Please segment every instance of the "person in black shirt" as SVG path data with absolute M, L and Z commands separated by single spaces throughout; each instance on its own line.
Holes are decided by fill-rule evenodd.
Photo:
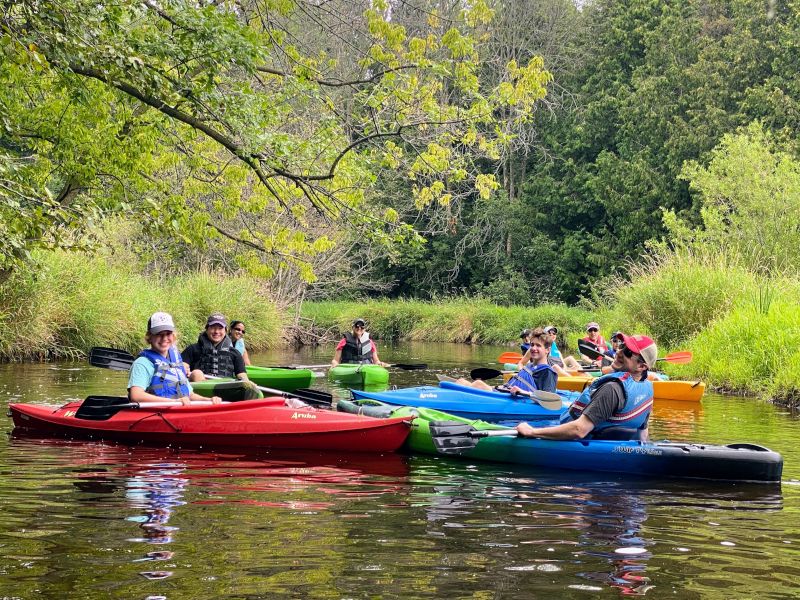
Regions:
M 230 378 L 248 381 L 244 359 L 240 353 L 236 350 L 226 332 L 227 323 L 224 315 L 216 313 L 208 317 L 205 330 L 199 335 L 197 343 L 188 346 L 182 353 L 184 362 L 187 366 L 190 381 L 203 381 L 208 376 Z

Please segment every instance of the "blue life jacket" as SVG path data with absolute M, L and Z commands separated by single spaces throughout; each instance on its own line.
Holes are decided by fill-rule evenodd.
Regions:
M 355 337 L 351 332 L 344 333 L 345 343 L 342 349 L 341 362 L 346 363 L 369 364 L 373 362 L 372 355 L 372 344 L 369 338 L 369 334 L 365 332 L 360 339 Z
M 613 428 L 625 428 L 633 430 L 643 429 L 647 426 L 648 417 L 652 409 L 654 394 L 652 382 L 648 380 L 636 381 L 628 372 L 614 372 L 595 379 L 572 404 L 562 417 L 562 422 L 568 422 L 577 419 L 591 402 L 593 393 L 603 384 L 610 381 L 619 381 L 622 385 L 625 399 L 625 403 L 621 411 L 613 413 L 607 421 L 596 424 L 591 437 L 597 437 L 604 429 Z
M 175 399 L 190 395 L 189 383 L 185 372 L 181 355 L 174 347 L 170 347 L 167 358 L 149 348 L 144 350 L 139 354 L 151 361 L 155 367 L 155 372 L 146 391 L 159 397 Z
M 501 388 L 509 389 L 514 386 L 518 387 L 522 390 L 528 392 L 542 389 L 540 383 L 543 370 L 549 370 L 555 374 L 555 371 L 547 364 L 532 365 L 528 363 L 517 373 L 510 378 Z

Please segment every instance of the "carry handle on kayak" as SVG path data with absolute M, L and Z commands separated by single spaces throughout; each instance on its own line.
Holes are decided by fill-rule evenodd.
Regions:
M 435 448 L 440 454 L 457 455 L 468 452 L 477 446 L 481 438 L 497 436 L 519 436 L 518 432 L 514 429 L 479 430 L 469 424 L 455 421 L 432 421 L 429 427 L 432 441 Z
M 123 350 L 100 347 L 92 347 L 89 354 L 89 364 L 98 367 L 125 371 L 130 369 L 135 359 L 133 355 Z M 255 386 L 260 390 L 274 395 L 286 398 L 297 398 L 314 405 L 331 407 L 333 401 L 333 396 L 325 392 L 308 389 L 298 389 L 291 393 L 262 386 Z M 205 376 L 209 379 L 220 379 L 212 376 Z

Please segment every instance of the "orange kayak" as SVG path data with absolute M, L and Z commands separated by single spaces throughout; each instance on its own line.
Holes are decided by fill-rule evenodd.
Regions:
M 684 401 L 699 402 L 703 397 L 705 390 L 705 383 L 698 381 L 667 380 L 669 381 L 653 381 L 654 391 L 654 399 Z M 576 375 L 574 376 L 559 376 L 557 386 L 558 390 L 581 392 L 594 380 L 592 376 Z M 503 378 L 507 381 L 514 373 L 506 371 Z
M 705 383 L 698 381 L 666 380 L 668 381 L 653 381 L 654 393 L 654 399 L 689 401 L 700 401 L 705 392 Z M 593 381 L 593 378 L 582 376 L 559 376 L 557 385 L 558 389 L 569 391 L 581 391 Z

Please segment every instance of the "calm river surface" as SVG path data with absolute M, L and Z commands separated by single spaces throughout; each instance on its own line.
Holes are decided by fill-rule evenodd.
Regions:
M 780 486 L 623 478 L 616 475 L 557 472 L 433 457 L 336 455 L 264 452 L 250 455 L 135 447 L 99 443 L 18 438 L 12 435 L 10 418 L 0 422 L 0 598 L 136 598 L 140 599 L 257 598 L 613 598 L 622 595 L 645 595 L 650 598 L 798 598 L 800 589 L 800 421 L 786 411 L 758 400 L 707 395 L 701 405 L 657 404 L 651 428 L 652 438 L 726 443 L 747 441 L 761 444 L 784 454 L 784 480 Z M 127 374 L 92 368 L 82 362 L 27 365 L 0 365 L 0 402 L 61 403 L 90 394 L 123 394 Z M 401 386 L 435 383 L 435 373 L 462 374 L 477 366 L 488 366 L 507 348 L 403 344 L 381 348 L 381 358 L 393 362 L 427 362 L 431 371 L 392 372 L 392 383 Z M 320 363 L 330 359 L 330 348 L 297 352 L 285 351 L 255 356 L 255 364 Z M 323 377 L 315 387 L 332 390 Z

